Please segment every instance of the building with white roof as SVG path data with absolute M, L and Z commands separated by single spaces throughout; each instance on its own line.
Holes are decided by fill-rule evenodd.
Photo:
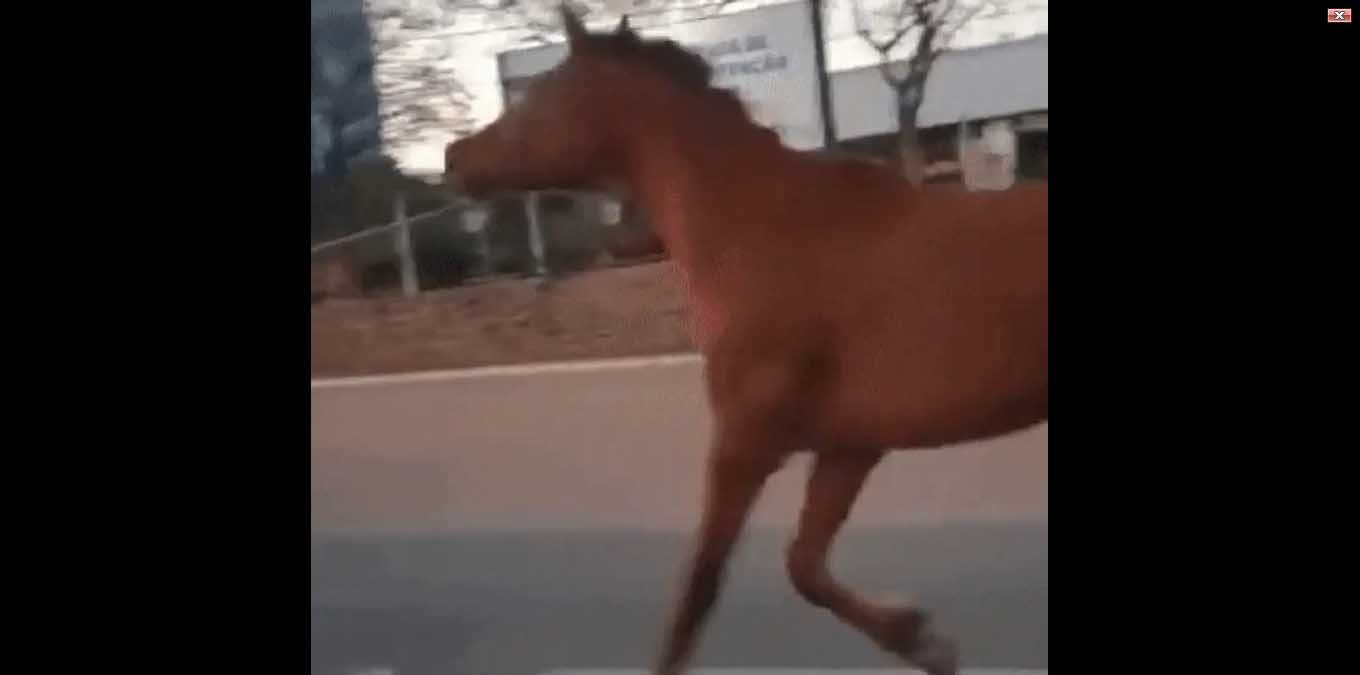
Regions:
M 929 161 L 936 163 L 938 176 L 957 175 L 948 167 L 958 156 L 959 124 L 965 121 L 968 138 L 985 136 L 1018 149 L 1017 166 L 1022 176 L 1046 176 L 1048 88 L 1048 38 L 1045 34 L 946 52 L 934 63 L 916 124 Z M 829 73 L 835 138 L 843 150 L 887 157 L 895 143 L 898 116 L 895 95 L 876 64 Z M 719 81 L 718 86 L 731 86 L 747 104 L 757 122 L 776 128 L 789 146 L 802 150 L 820 149 L 820 113 L 814 89 L 815 81 L 802 62 L 784 72 L 762 75 L 762 79 Z M 801 29 L 806 19 L 797 5 L 776 5 L 716 18 L 678 38 L 687 46 L 748 34 L 753 30 L 743 22 L 770 26 L 760 40 L 785 53 L 810 52 Z M 505 51 L 497 58 L 503 100 L 514 101 L 533 77 L 554 67 L 565 55 L 564 45 L 552 44 Z M 722 63 L 726 56 L 709 60 Z
M 918 117 L 918 128 L 928 128 L 956 124 L 962 120 L 977 120 L 1044 112 L 1048 111 L 1048 36 L 1044 34 L 1021 40 L 944 53 L 933 66 Z M 877 65 L 832 73 L 831 86 L 836 135 L 841 140 L 851 140 L 893 133 L 897 130 L 896 108 L 893 95 Z
M 957 175 L 959 124 L 965 122 L 968 138 L 983 136 L 1002 139 L 991 144 L 1009 144 L 1016 149 L 1012 154 L 1021 177 L 1047 177 L 1048 35 L 1042 34 L 1028 38 L 943 53 L 932 67 L 916 125 L 928 160 L 936 164 L 939 176 Z M 836 136 L 844 149 L 884 156 L 893 149 L 898 128 L 895 94 L 885 80 L 879 66 L 874 65 L 832 73 L 830 79 Z

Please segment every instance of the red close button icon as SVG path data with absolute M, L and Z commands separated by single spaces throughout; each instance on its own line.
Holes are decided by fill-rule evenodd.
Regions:
M 1348 8 L 1346 9 L 1328 9 L 1328 23 L 1352 23 L 1352 10 Z

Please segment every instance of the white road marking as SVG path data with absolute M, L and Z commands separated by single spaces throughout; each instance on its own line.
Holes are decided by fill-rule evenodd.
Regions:
M 581 360 L 478 367 L 472 368 L 383 375 L 312 379 L 311 384 L 312 389 L 389 385 L 503 377 L 529 376 L 544 374 L 608 371 L 697 364 L 702 362 L 702 356 L 694 353 L 593 360 Z
M 829 669 L 747 668 L 700 668 L 689 671 L 691 675 L 920 675 L 923 671 L 912 669 Z M 556 669 L 539 675 L 649 675 L 648 671 L 636 669 Z M 1048 675 L 1048 669 L 961 669 L 958 675 Z

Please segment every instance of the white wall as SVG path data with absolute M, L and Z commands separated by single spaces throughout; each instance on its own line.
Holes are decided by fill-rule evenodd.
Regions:
M 945 53 L 935 65 L 927 84 L 926 95 L 919 112 L 918 127 L 957 123 L 961 118 L 974 119 L 1048 109 L 1048 37 L 1041 36 L 991 46 Z M 896 106 L 893 93 L 876 65 L 832 74 L 831 88 L 837 137 L 841 139 L 851 139 L 895 132 L 897 128 Z

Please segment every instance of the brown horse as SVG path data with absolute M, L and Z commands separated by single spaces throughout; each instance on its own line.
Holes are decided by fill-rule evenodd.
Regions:
M 838 583 L 827 569 L 828 552 L 870 472 L 889 449 L 922 449 L 1009 433 L 1048 419 L 1047 187 L 1024 185 L 1005 192 L 970 193 L 958 188 L 914 188 L 884 166 L 791 151 L 772 132 L 753 123 L 734 94 L 711 87 L 707 62 L 670 41 L 643 40 L 622 23 L 615 32 L 593 34 L 563 9 L 570 55 L 531 86 L 526 97 L 481 132 L 451 144 L 445 152 L 448 181 L 474 197 L 500 190 L 595 187 L 627 190 L 641 202 L 679 271 L 696 319 L 695 342 L 705 358 L 705 383 L 716 425 L 707 466 L 702 520 L 655 673 L 681 674 L 720 589 L 727 561 L 762 486 L 792 453 L 807 450 L 816 454 L 796 535 L 787 549 L 787 569 L 796 592 L 910 663 L 935 675 L 958 671 L 954 643 L 932 630 L 922 609 L 876 604 Z

